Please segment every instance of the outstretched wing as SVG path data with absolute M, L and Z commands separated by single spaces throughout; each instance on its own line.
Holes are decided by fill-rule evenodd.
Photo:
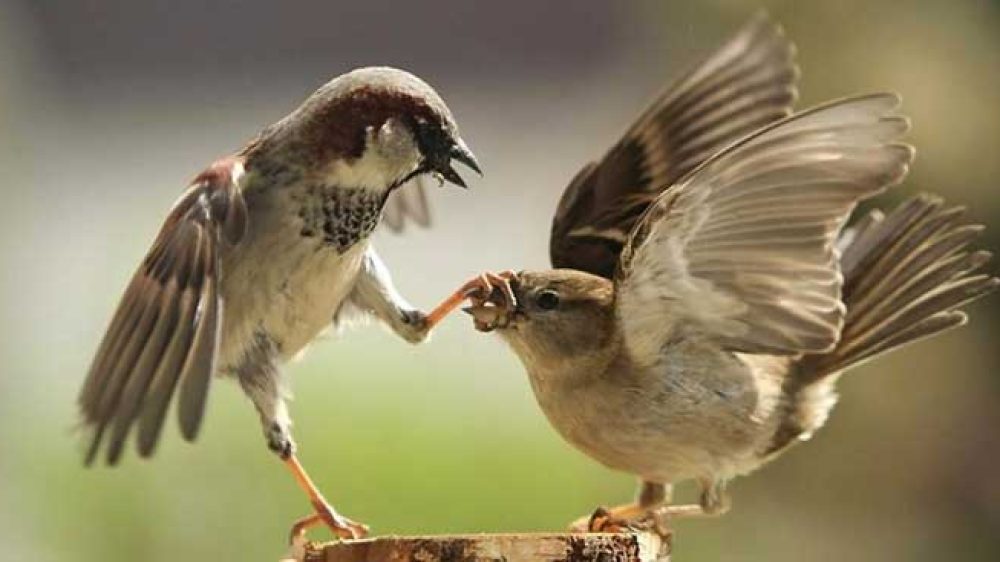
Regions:
M 237 245 L 247 232 L 247 208 L 239 187 L 242 165 L 236 158 L 219 161 L 199 176 L 173 207 L 150 250 L 130 282 L 99 347 L 78 400 L 84 424 L 94 432 L 85 463 L 92 463 L 104 441 L 107 445 L 107 462 L 114 465 L 119 459 L 130 428 L 137 426 L 140 455 L 149 456 L 155 447 L 171 397 L 179 386 L 178 410 L 183 437 L 193 441 L 200 426 L 211 375 L 215 369 L 223 306 L 219 290 L 219 258 L 222 244 Z
M 425 176 L 420 176 L 415 178 L 394 190 L 388 197 L 384 205 L 382 222 L 393 232 L 402 232 L 410 221 L 420 227 L 428 227 L 431 222 L 429 207 L 426 193 Z
M 787 116 L 796 97 L 795 84 L 798 72 L 793 60 L 795 50 L 779 28 L 762 13 L 747 24 L 720 49 L 671 86 L 651 104 L 618 142 L 599 162 L 589 164 L 580 171 L 563 194 L 553 221 L 550 244 L 551 261 L 554 267 L 576 269 L 611 278 L 626 239 L 638 219 L 655 198 L 683 175 L 726 146 L 770 123 Z
M 651 357 L 669 340 L 693 334 L 711 338 L 727 349 L 747 353 L 794 354 L 829 350 L 837 341 L 845 314 L 841 296 L 842 277 L 835 247 L 837 235 L 856 203 L 903 179 L 913 155 L 912 147 L 894 142 L 909 128 L 906 118 L 892 115 L 899 102 L 895 95 L 881 94 L 842 100 L 803 112 L 762 130 L 711 158 L 659 197 L 639 223 L 622 255 L 616 282 L 618 294 L 617 310 L 628 346 L 637 357 Z

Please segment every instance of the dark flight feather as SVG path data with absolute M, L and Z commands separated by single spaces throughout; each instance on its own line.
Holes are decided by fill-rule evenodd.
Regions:
M 624 243 L 639 218 L 660 193 L 716 152 L 757 129 L 789 115 L 796 96 L 797 69 L 794 63 L 794 49 L 777 25 L 761 14 L 749 22 L 721 48 L 668 88 L 645 111 L 599 162 L 588 164 L 579 172 L 564 192 L 553 220 L 550 244 L 551 261 L 554 267 L 578 269 L 611 279 Z
M 171 211 L 147 256 L 129 284 L 96 355 L 78 400 L 83 421 L 93 432 L 85 463 L 92 464 L 106 439 L 106 457 L 109 464 L 118 463 L 131 428 L 138 426 L 140 455 L 147 456 L 153 452 L 174 389 L 180 384 L 179 415 L 183 435 L 190 440 L 196 436 L 204 410 L 210 377 L 214 371 L 221 326 L 222 306 L 218 290 L 220 244 L 238 244 L 247 232 L 247 207 L 232 173 L 241 165 L 234 159 L 220 161 L 199 176 Z

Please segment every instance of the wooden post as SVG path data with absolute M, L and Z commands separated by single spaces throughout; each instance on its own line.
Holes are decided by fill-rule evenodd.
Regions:
M 568 562 L 669 562 L 670 541 L 662 539 L 654 533 L 541 533 L 537 534 L 489 534 L 422 536 L 389 536 L 351 541 L 342 541 L 323 544 L 309 543 L 297 545 L 292 559 L 301 562 L 555 562 L 563 561 Z

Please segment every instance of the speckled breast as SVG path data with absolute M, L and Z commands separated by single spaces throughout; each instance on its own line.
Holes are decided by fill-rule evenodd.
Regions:
M 348 188 L 332 186 L 316 186 L 308 188 L 298 199 L 299 207 L 298 213 L 303 222 L 301 236 L 321 239 L 324 244 L 335 249 L 341 255 L 360 241 L 366 239 L 376 227 L 380 219 L 385 195 L 362 188 Z

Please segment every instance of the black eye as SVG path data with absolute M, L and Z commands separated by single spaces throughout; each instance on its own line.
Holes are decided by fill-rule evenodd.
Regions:
M 539 293 L 536 297 L 536 303 L 538 307 L 544 310 L 555 310 L 559 305 L 560 300 L 558 295 L 555 291 L 547 290 Z

